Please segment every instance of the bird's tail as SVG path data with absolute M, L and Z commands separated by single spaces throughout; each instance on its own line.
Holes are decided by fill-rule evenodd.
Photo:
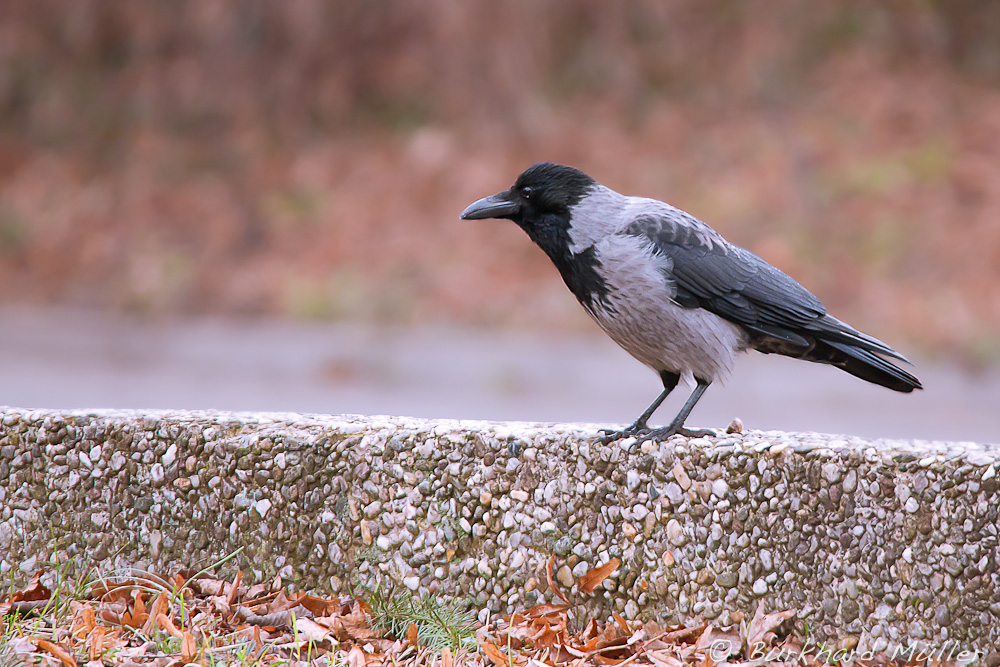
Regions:
M 816 328 L 810 331 L 816 341 L 814 347 L 803 356 L 807 360 L 835 365 L 850 374 L 865 380 L 904 393 L 923 388 L 918 378 L 882 357 L 882 355 L 909 363 L 906 358 L 881 341 L 858 331 L 828 315 L 818 321 Z

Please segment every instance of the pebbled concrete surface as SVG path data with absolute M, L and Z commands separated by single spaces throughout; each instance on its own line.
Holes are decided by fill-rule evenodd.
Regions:
M 393 583 L 417 593 L 459 598 L 503 614 L 554 597 L 546 583 L 545 564 L 554 555 L 556 581 L 592 612 L 675 621 L 700 616 L 724 628 L 739 625 L 734 612 L 753 613 L 761 599 L 769 611 L 793 608 L 812 639 L 865 650 L 904 647 L 991 649 L 1000 639 L 998 532 L 1000 446 L 936 441 L 867 440 L 810 433 L 762 432 L 641 444 L 629 439 L 605 445 L 592 442 L 596 426 L 534 424 L 267 413 L 28 410 L 9 408 L 0 413 L 0 577 L 23 581 L 48 561 L 72 570 L 96 566 L 105 572 L 129 566 L 168 572 L 211 563 L 241 547 L 244 551 L 221 569 L 224 577 L 241 568 L 255 581 L 279 575 L 304 587 L 335 591 Z M 622 565 L 594 596 L 577 596 L 574 578 L 614 556 Z

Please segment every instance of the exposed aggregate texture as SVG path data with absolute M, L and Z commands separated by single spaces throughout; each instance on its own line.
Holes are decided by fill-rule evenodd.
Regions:
M 900 645 L 988 649 L 1000 641 L 1000 572 L 997 564 L 1000 446 L 971 443 L 876 441 L 811 433 L 751 432 L 706 438 L 595 444 L 592 426 L 440 421 L 407 418 L 210 412 L 50 411 L 1 408 L 0 418 L 0 575 L 22 581 L 39 568 L 96 566 L 105 572 L 128 566 L 167 572 L 201 567 L 244 547 L 220 572 L 260 580 L 278 575 L 302 588 L 338 593 L 391 583 L 414 592 L 465 599 L 497 614 L 555 599 L 546 582 L 545 564 L 555 554 L 554 579 L 574 597 L 574 578 L 616 556 L 623 564 L 592 596 L 578 596 L 588 612 L 675 621 L 701 616 L 724 628 L 734 624 L 733 612 L 753 613 L 762 598 L 768 611 L 796 608 L 812 639 L 882 651 Z

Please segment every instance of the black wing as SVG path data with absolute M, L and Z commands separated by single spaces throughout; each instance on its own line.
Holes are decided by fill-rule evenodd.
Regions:
M 742 326 L 754 333 L 777 338 L 797 347 L 807 347 L 811 344 L 801 335 L 801 331 L 820 320 L 827 314 L 820 300 L 790 277 L 751 252 L 727 242 L 698 220 L 676 209 L 674 214 L 639 218 L 627 226 L 622 232 L 650 240 L 658 254 L 670 260 L 671 268 L 668 278 L 676 289 L 675 301 L 684 307 L 705 309 Z
M 741 326 L 749 332 L 751 345 L 762 352 L 772 352 L 835 365 L 858 377 L 900 391 L 910 391 L 921 386 L 917 378 L 880 358 L 875 353 L 906 360 L 886 344 L 828 315 L 820 300 L 792 278 L 749 251 L 729 243 L 701 221 L 676 208 L 639 217 L 624 228 L 621 232 L 648 240 L 662 258 L 669 260 L 666 276 L 676 291 L 673 299 L 683 307 L 705 309 Z

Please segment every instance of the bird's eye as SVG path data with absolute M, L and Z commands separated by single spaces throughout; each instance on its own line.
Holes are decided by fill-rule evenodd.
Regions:
M 521 196 L 525 199 L 530 199 L 532 192 L 532 188 L 529 186 L 522 186 L 520 189 Z

